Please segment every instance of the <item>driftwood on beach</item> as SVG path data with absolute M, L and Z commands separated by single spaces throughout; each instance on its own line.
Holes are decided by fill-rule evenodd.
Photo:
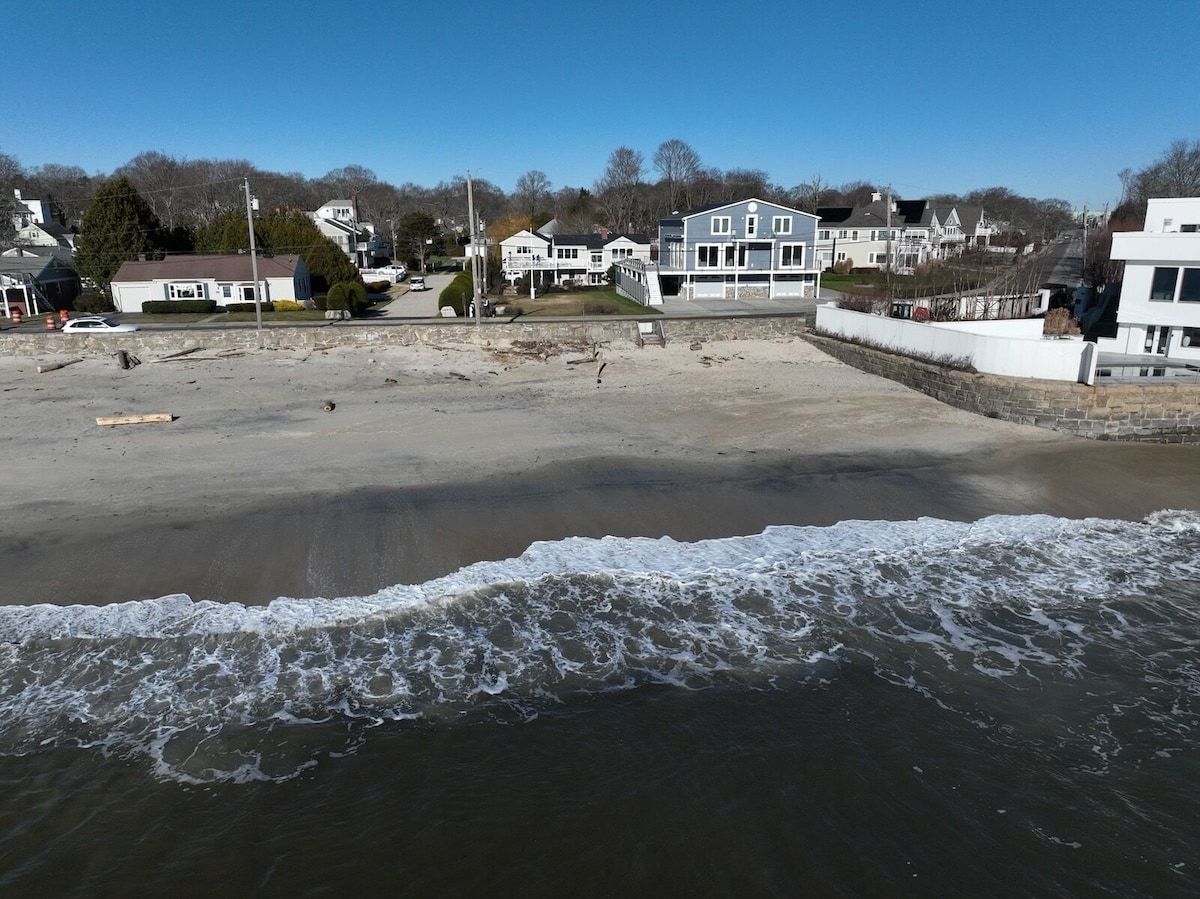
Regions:
M 84 361 L 81 357 L 54 363 L 38 364 L 37 369 L 37 373 L 43 373 L 60 369 L 70 365 Z
M 105 416 L 96 418 L 97 425 L 104 426 L 167 422 L 174 421 L 174 415 L 167 413 L 156 413 L 150 414 L 115 416 Z

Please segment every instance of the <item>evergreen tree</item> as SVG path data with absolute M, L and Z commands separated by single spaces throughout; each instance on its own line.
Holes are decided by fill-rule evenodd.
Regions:
M 112 278 L 123 262 L 137 260 L 143 253 L 146 258 L 161 258 L 163 246 L 162 228 L 158 218 L 126 177 L 116 177 L 98 189 L 83 215 L 75 256 L 76 269 L 82 278 L 89 279 L 107 295 Z
M 304 212 L 272 210 L 254 219 L 256 249 L 265 254 L 302 256 L 310 275 L 314 291 L 320 293 L 336 282 L 355 280 L 358 270 L 334 242 L 320 233 L 315 223 Z M 249 251 L 249 233 L 244 212 L 230 209 L 216 216 L 212 222 L 197 231 L 196 246 L 200 252 L 211 254 L 245 252 Z

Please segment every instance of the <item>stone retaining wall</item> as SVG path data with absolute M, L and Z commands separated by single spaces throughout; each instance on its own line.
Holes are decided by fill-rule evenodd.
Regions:
M 65 335 L 57 332 L 13 331 L 0 332 L 0 356 L 71 356 L 106 355 L 122 350 L 148 355 L 165 354 L 196 346 L 216 351 L 259 348 L 303 348 L 345 346 L 403 346 L 424 343 L 441 345 L 495 343 L 515 341 L 581 341 L 591 343 L 637 343 L 637 319 L 624 318 L 607 320 L 505 321 L 488 320 L 477 327 L 472 321 L 449 320 L 426 323 L 335 322 L 318 326 L 267 326 L 260 335 L 255 327 L 201 326 L 164 329 L 147 328 L 137 332 L 117 335 Z M 681 342 L 798 337 L 805 333 L 805 318 L 784 316 L 667 319 L 655 316 L 663 325 L 668 342 Z
M 1091 387 L 1082 384 L 977 374 L 955 371 L 811 333 L 805 338 L 821 350 L 856 368 L 894 380 L 945 403 L 975 413 L 1012 422 L 1033 425 L 1087 438 L 1175 443 L 1200 443 L 1200 384 L 1116 384 Z

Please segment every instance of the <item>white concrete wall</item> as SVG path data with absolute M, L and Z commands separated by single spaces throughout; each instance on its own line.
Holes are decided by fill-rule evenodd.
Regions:
M 867 344 L 925 356 L 945 356 L 968 359 L 978 372 L 998 375 L 1088 383 L 1094 375 L 1094 346 L 1077 339 L 1048 339 L 1025 336 L 1012 336 L 1011 332 L 1021 330 L 1010 321 L 955 323 L 950 328 L 938 323 L 921 323 L 840 309 L 831 303 L 817 306 L 816 330 L 828 334 L 861 340 Z M 972 331 L 964 331 L 960 325 L 971 325 Z

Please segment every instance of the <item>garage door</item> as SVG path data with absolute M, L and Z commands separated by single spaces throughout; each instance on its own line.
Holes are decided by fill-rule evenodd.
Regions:
M 698 279 L 694 282 L 693 289 L 693 296 L 697 299 L 725 298 L 725 281 L 723 277 L 712 278 Z

